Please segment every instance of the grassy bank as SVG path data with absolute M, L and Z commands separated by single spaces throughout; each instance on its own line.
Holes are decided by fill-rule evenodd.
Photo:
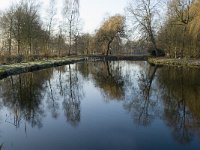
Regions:
M 151 64 L 160 65 L 177 66 L 193 67 L 199 68 L 200 66 L 200 59 L 185 59 L 187 58 L 179 59 L 171 58 L 167 58 L 161 57 L 163 58 L 148 58 L 148 62 Z
M 47 68 L 58 66 L 69 64 L 72 64 L 78 62 L 83 61 L 86 59 L 82 57 L 71 57 L 69 58 L 52 59 L 46 60 L 38 61 L 22 63 L 19 63 L 7 65 L 0 65 L 0 79 L 4 78 L 11 75 L 14 75 L 22 73 L 34 71 Z
M 11 75 L 14 75 L 22 73 L 34 71 L 47 68 L 64 65 L 71 64 L 84 61 L 108 61 L 123 60 L 142 61 L 147 60 L 147 57 L 145 56 L 107 56 L 97 55 L 95 56 L 81 56 L 71 57 L 55 58 L 57 59 L 40 60 L 36 61 L 28 62 L 17 63 L 4 65 L 5 64 L 0 64 L 0 79 L 4 78 Z

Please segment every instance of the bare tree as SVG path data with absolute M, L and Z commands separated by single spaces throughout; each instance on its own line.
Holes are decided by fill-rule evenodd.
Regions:
M 61 51 L 64 46 L 65 42 L 64 43 L 64 38 L 63 29 L 61 25 L 59 25 L 59 31 L 57 35 L 57 43 L 58 47 L 57 45 L 58 53 L 58 55 L 61 56 L 62 51 Z
M 24 41 L 28 48 L 27 49 L 27 54 L 33 54 L 33 52 L 32 52 L 34 40 L 38 38 L 38 29 L 40 29 L 40 25 L 39 21 L 40 21 L 38 12 L 39 4 L 32 0 L 28 0 L 30 1 L 25 2 L 24 7 L 24 19 L 23 24 L 24 31 L 23 29 L 24 39 L 25 37 Z
M 184 54 L 183 54 L 185 46 L 185 40 L 186 36 L 187 28 L 189 24 L 193 19 L 195 15 L 195 14 L 191 9 L 193 0 L 171 0 L 170 5 L 169 3 L 169 7 L 171 11 L 174 14 L 175 20 L 178 22 L 175 24 L 180 25 L 183 27 L 183 31 L 182 44 L 181 54 L 181 58 L 183 58 Z
M 155 36 L 155 28 L 157 27 L 156 20 L 158 19 L 157 16 L 159 0 L 131 0 L 126 10 L 130 16 L 129 16 L 132 20 L 137 31 L 138 28 L 143 34 L 151 43 L 155 51 L 156 56 L 158 56 L 158 49 Z
M 0 26 L 2 30 L 2 34 L 6 44 L 6 45 L 5 45 L 7 49 L 7 45 L 8 46 L 9 55 L 11 55 L 12 45 L 13 33 L 12 35 L 13 25 L 13 18 L 14 20 L 13 13 L 14 9 L 12 6 L 10 9 L 3 13 L 0 19 L 1 21 Z
M 74 36 L 77 30 L 77 25 L 79 17 L 79 0 L 65 0 L 64 3 L 63 11 L 62 13 L 65 21 L 64 21 L 67 26 L 68 36 L 69 49 L 68 54 L 69 55 L 71 54 L 73 41 Z
M 14 9 L 16 9 L 14 13 L 13 29 L 14 38 L 16 39 L 17 43 L 17 50 L 18 54 L 21 53 L 22 33 L 22 24 L 23 20 L 22 22 L 23 18 L 23 7 L 20 5 L 15 7 L 18 7 Z
M 3 28 L 6 32 L 8 36 L 8 41 L 9 53 L 11 53 L 12 41 L 15 41 L 17 44 L 17 50 L 18 54 L 22 54 L 24 49 L 25 49 L 27 54 L 30 54 L 32 50 L 33 40 L 37 39 L 39 31 L 41 31 L 40 23 L 38 12 L 38 7 L 39 5 L 33 1 L 19 1 L 21 2 L 17 4 L 10 7 L 8 11 L 3 16 L 1 20 L 2 24 L 2 30 Z
M 45 49 L 49 50 L 50 48 L 50 42 L 53 32 L 53 28 L 55 20 L 55 18 L 57 10 L 55 6 L 56 2 L 55 4 L 55 0 L 50 0 L 49 7 L 47 10 L 47 14 L 48 18 L 47 19 L 47 31 L 48 35 L 46 41 L 47 43 L 46 44 L 47 48 Z

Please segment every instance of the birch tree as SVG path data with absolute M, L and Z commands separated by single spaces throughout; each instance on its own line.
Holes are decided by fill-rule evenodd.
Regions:
M 77 25 L 79 17 L 79 0 L 64 0 L 64 5 L 63 10 L 62 12 L 65 25 L 65 27 L 68 33 L 67 39 L 68 45 L 69 43 L 69 48 L 68 55 L 71 55 L 73 41 L 77 30 Z

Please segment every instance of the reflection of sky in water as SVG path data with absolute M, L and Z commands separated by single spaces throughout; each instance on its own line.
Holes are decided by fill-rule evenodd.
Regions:
M 151 75 L 154 71 L 155 67 L 150 67 L 147 63 L 143 62 L 120 61 L 120 62 L 105 63 L 101 62 L 84 64 L 73 65 L 44 70 L 32 73 L 22 74 L 20 82 L 19 75 L 7 78 L 0 81 L 0 144 L 3 143 L 5 149 L 182 149 L 197 149 L 200 147 L 199 140 L 195 131 L 199 129 L 196 121 L 200 118 L 189 115 L 192 108 L 186 100 L 186 110 L 187 112 L 185 125 L 179 117 L 183 115 L 183 103 L 178 101 L 180 95 L 175 88 L 170 92 L 175 85 L 172 86 L 165 80 L 173 78 L 167 74 L 170 70 L 158 68 L 150 83 Z M 183 132 L 186 135 L 183 140 L 181 136 Z M 23 89 L 22 94 L 20 99 L 20 88 Z M 194 72 L 194 78 L 199 72 Z M 198 106 L 198 99 L 194 101 Z M 198 92 L 193 94 L 200 95 Z M 178 70 L 177 74 L 181 74 Z

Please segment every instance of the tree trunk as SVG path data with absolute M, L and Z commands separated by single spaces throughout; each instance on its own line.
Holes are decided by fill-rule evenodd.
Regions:
M 11 39 L 10 37 L 8 43 L 9 41 L 9 55 L 11 55 Z
M 20 54 L 20 40 L 18 40 L 18 54 Z
M 185 39 L 187 26 L 186 25 L 184 26 L 183 35 L 182 47 L 181 52 L 181 58 L 185 57 L 184 56 L 184 52 L 185 44 Z
M 108 56 L 108 55 L 110 51 L 110 46 L 114 38 L 108 42 L 106 55 Z
M 69 51 L 68 55 L 71 55 L 72 43 L 72 14 L 71 17 L 69 25 L 70 28 L 69 33 Z
M 151 29 L 150 29 L 149 33 L 150 39 L 152 43 L 153 47 L 155 51 L 155 55 L 158 56 L 159 55 L 158 52 L 157 44 L 156 43 L 155 38 Z
M 29 42 L 29 56 L 32 52 L 32 39 L 30 37 Z

